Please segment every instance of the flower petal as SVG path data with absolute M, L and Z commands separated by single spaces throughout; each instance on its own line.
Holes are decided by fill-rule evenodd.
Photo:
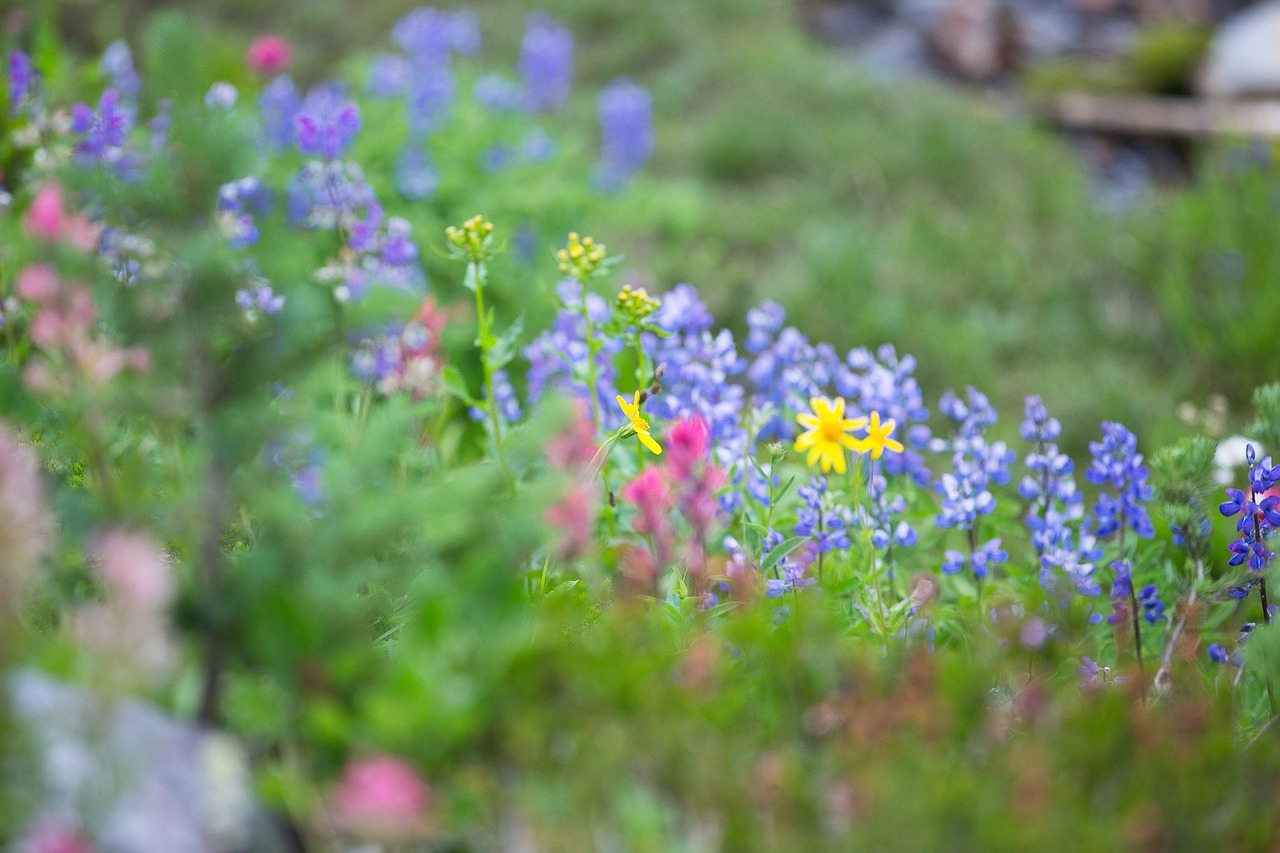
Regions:
M 661 447 L 656 441 L 648 432 L 640 431 L 637 436 L 643 445 L 656 455 L 661 455 L 662 451 Z

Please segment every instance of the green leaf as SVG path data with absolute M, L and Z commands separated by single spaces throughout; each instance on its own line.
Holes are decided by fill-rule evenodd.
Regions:
M 788 555 L 797 547 L 807 541 L 807 537 L 792 537 L 785 540 L 769 552 L 762 561 L 760 568 L 761 573 L 767 572 L 771 569 L 782 559 Z
M 524 320 L 523 315 L 515 320 L 501 338 L 495 339 L 489 351 L 489 364 L 491 371 L 500 369 L 512 361 L 517 353 L 516 342 L 523 331 L 523 324 Z
M 450 394 L 467 404 L 473 406 L 484 407 L 484 403 L 472 397 L 466 387 L 466 383 L 458 369 L 452 365 L 447 365 L 442 369 L 442 374 L 446 387 Z

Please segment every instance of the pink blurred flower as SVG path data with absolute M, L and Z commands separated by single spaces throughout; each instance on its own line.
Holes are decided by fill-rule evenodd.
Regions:
M 253 71 L 265 77 L 273 76 L 280 73 L 291 64 L 293 57 L 293 49 L 289 42 L 275 35 L 265 35 L 252 42 L 247 54 L 247 61 Z
M 709 446 L 709 432 L 706 422 L 701 416 L 696 415 L 691 418 L 678 421 L 669 430 L 666 438 L 667 468 L 675 482 L 688 482 L 708 458 Z
M 34 452 L 5 427 L 0 424 L 0 606 L 8 608 L 21 599 L 21 595 L 36 577 L 42 560 L 51 543 L 54 522 L 44 503 L 44 489 L 38 460 Z
M 34 264 L 23 268 L 18 274 L 16 285 L 17 294 L 22 298 L 39 303 L 47 302 L 55 296 L 59 289 L 59 282 L 56 272 L 48 264 Z
M 547 443 L 546 450 L 548 460 L 553 470 L 564 471 L 585 470 L 593 460 L 598 449 L 595 439 L 595 433 L 588 406 L 584 401 L 574 400 L 574 417 L 564 429 L 558 433 Z
M 420 837 L 430 829 L 425 816 L 430 800 L 430 789 L 406 761 L 392 756 L 378 756 L 347 763 L 332 800 L 332 819 L 337 827 L 365 838 L 389 841 Z
M 547 508 L 544 518 L 546 522 L 557 530 L 556 553 L 560 559 L 567 560 L 588 552 L 593 541 L 592 533 L 597 510 L 595 504 L 596 491 L 590 483 L 581 483 L 574 486 L 556 503 Z
M 98 228 L 85 217 L 67 213 L 61 188 L 56 184 L 50 183 L 38 190 L 23 220 L 23 228 L 29 235 L 46 242 L 53 243 L 66 240 L 86 252 L 92 249 L 97 242 Z
M 174 597 L 170 560 L 163 549 L 149 536 L 143 533 L 115 530 L 93 537 L 90 546 L 90 563 L 105 589 L 103 601 L 84 607 L 75 615 L 74 630 L 81 642 L 113 663 L 118 674 L 126 674 L 136 670 L 145 673 L 159 673 L 168 669 L 175 656 L 170 637 L 167 611 Z
M 147 534 L 115 530 L 95 537 L 90 546 L 96 573 L 108 586 L 113 596 L 132 611 L 152 611 L 165 609 L 174 597 L 169 556 Z

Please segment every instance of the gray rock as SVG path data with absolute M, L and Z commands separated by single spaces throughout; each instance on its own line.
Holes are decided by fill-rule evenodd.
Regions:
M 37 780 L 24 780 L 22 787 L 32 804 L 32 827 L 49 821 L 87 835 L 102 850 L 117 853 L 199 853 L 248 849 L 255 815 L 246 760 L 242 752 L 224 736 L 208 733 L 167 717 L 153 708 L 131 699 L 108 704 L 84 690 L 33 671 L 21 671 L 8 679 L 13 714 L 28 736 Z M 18 780 L 4 779 L 7 786 Z
M 1280 0 L 1270 0 L 1240 12 L 1226 21 L 1213 38 L 1200 79 L 1200 89 L 1203 94 L 1215 97 L 1235 97 L 1259 95 L 1280 95 Z

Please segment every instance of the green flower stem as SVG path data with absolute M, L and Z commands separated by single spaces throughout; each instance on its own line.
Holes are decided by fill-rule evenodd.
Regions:
M 487 268 L 483 261 L 472 260 L 468 264 L 468 276 L 475 284 L 476 303 L 478 322 L 478 329 L 476 342 L 481 354 L 482 372 L 485 388 L 486 404 L 492 429 L 495 449 L 505 469 L 505 463 L 501 447 L 501 427 L 493 379 L 494 372 L 490 355 L 491 348 L 495 342 L 485 310 L 483 296 L 484 285 L 487 279 Z
M 587 373 L 588 394 L 591 403 L 593 434 L 599 436 L 601 425 L 596 380 L 596 356 L 600 346 L 589 314 L 587 281 L 585 277 L 578 277 L 581 288 L 580 306 L 588 348 Z M 616 525 L 613 494 L 609 478 L 609 460 L 607 452 L 602 459 L 601 475 L 606 497 L 605 515 L 611 538 L 616 533 Z
M 637 361 L 636 374 L 637 387 L 643 394 L 647 386 L 646 377 L 647 373 L 645 356 L 640 337 L 640 329 L 637 325 L 632 332 L 632 344 L 635 351 Z M 636 454 L 637 472 L 643 467 L 644 451 L 643 446 L 637 441 Z

